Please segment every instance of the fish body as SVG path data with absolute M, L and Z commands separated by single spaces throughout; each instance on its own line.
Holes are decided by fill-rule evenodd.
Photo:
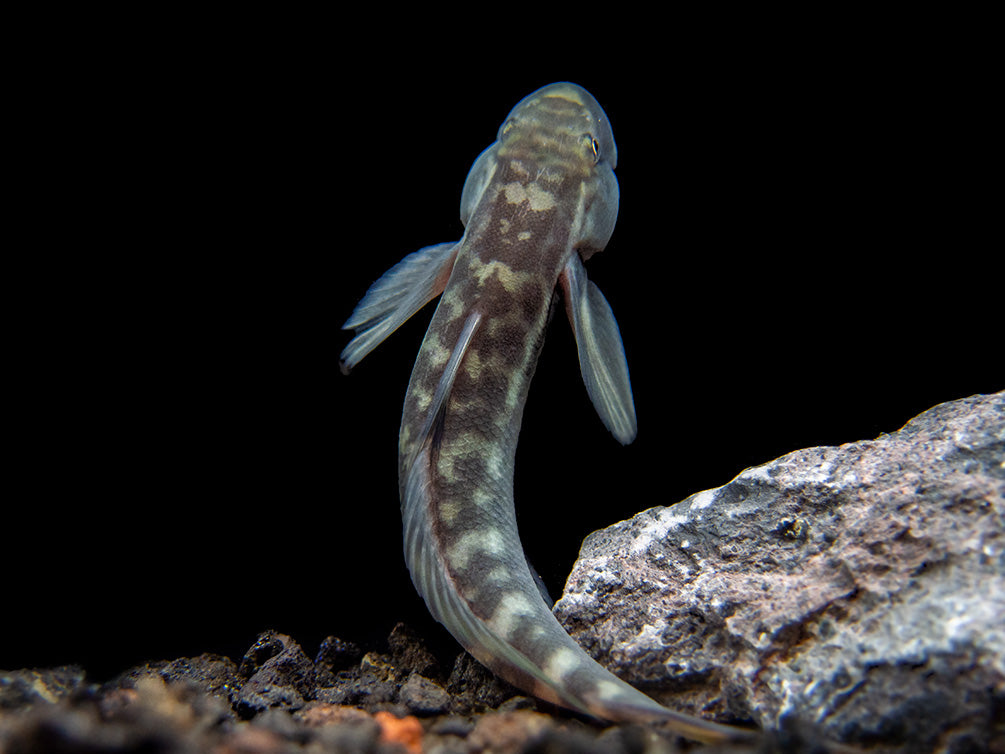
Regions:
M 583 262 L 608 244 L 618 213 L 617 151 L 606 113 L 589 93 L 572 83 L 546 86 L 521 100 L 500 128 L 495 142 L 478 157 L 463 185 L 460 214 L 466 230 L 460 241 L 428 247 L 406 257 L 372 286 L 344 326 L 356 332 L 340 359 L 345 372 L 425 303 L 442 294 L 420 349 L 406 393 L 399 436 L 399 480 L 406 561 L 414 583 L 431 612 L 475 658 L 509 682 L 545 700 L 610 721 L 667 722 L 684 735 L 709 742 L 751 736 L 750 732 L 690 717 L 663 707 L 598 665 L 571 639 L 555 618 L 519 541 L 513 502 L 514 458 L 526 396 L 558 290 L 575 334 L 584 383 L 603 423 L 625 445 L 636 437 L 636 419 L 626 359 L 617 323 L 602 293 L 587 279 Z

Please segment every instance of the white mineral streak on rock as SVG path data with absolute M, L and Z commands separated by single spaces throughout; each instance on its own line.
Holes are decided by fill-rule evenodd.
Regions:
M 665 540 L 669 533 L 677 528 L 688 520 L 685 515 L 674 512 L 669 508 L 665 508 L 658 513 L 655 519 L 644 526 L 641 532 L 632 540 L 630 548 L 631 552 L 638 553 L 648 550 L 654 541 L 660 541 Z

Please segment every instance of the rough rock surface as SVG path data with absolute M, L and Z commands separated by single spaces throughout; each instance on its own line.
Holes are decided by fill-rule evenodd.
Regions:
M 722 719 L 751 718 L 766 729 L 794 717 L 821 726 L 830 737 L 871 748 L 917 751 L 1005 751 L 1005 392 L 940 404 L 912 420 L 899 431 L 870 441 L 800 450 L 743 472 L 723 487 L 698 493 L 673 506 L 654 508 L 588 537 L 555 611 L 566 628 L 590 653 L 622 677 L 674 707 Z

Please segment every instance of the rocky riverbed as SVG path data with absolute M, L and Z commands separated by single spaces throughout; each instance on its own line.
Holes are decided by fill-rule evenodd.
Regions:
M 747 752 L 811 752 L 830 739 L 873 752 L 1005 752 L 1005 651 L 1000 617 L 1005 613 L 1005 392 L 941 404 L 918 416 L 897 432 L 843 446 L 803 449 L 744 472 L 722 487 L 697 493 L 669 507 L 656 507 L 587 537 L 555 612 L 567 629 L 599 662 L 668 705 L 702 716 L 770 731 L 760 746 L 701 747 L 653 727 L 603 724 L 531 699 L 493 676 L 463 652 L 437 657 L 424 639 L 400 623 L 381 646 L 363 647 L 329 636 L 315 651 L 276 631 L 263 632 L 240 660 L 210 654 L 138 665 L 106 683 L 94 683 L 79 666 L 0 671 L 0 754 L 33 752 L 270 754 L 289 752 L 635 754 L 686 751 Z
M 312 659 L 293 638 L 276 632 L 264 632 L 239 662 L 215 654 L 136 666 L 106 684 L 91 684 L 81 669 L 73 667 L 0 673 L 0 753 L 52 752 L 272 754 L 291 752 L 344 752 L 466 754 L 478 752 L 661 753 L 681 750 L 675 736 L 639 726 L 606 726 L 539 703 L 493 677 L 464 652 L 445 663 L 431 653 L 421 639 L 400 623 L 380 651 L 368 651 L 330 636 Z M 739 747 L 723 751 L 749 752 L 754 749 Z

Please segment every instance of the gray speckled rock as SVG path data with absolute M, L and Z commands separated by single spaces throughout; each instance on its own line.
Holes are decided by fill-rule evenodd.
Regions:
M 655 508 L 587 537 L 555 612 L 568 631 L 604 665 L 671 706 L 725 719 L 746 716 L 771 729 L 789 715 L 815 723 L 836 739 L 916 751 L 1005 750 L 1005 701 L 1005 392 L 941 404 L 911 420 L 902 430 L 873 440 L 797 451 L 743 473 L 721 488 L 700 492 L 671 507 Z

